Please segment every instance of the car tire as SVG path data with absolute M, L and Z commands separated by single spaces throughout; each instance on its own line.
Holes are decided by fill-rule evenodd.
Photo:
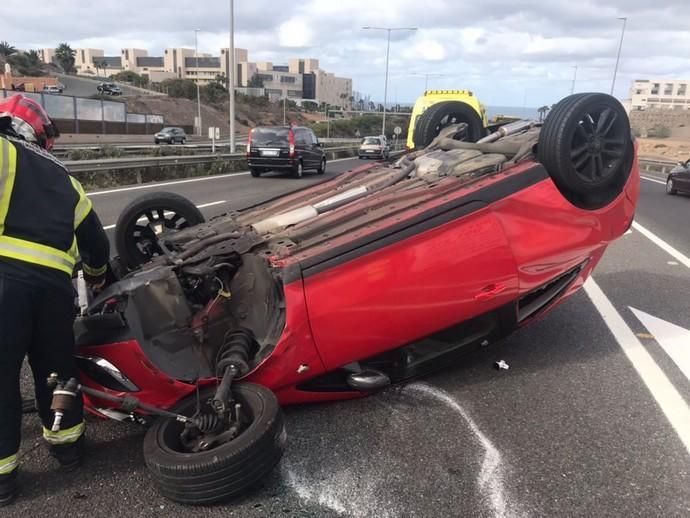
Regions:
M 667 179 L 666 188 L 666 193 L 670 195 L 676 195 L 678 191 L 677 190 L 674 186 L 674 183 L 672 178 Z
M 293 176 L 296 178 L 302 178 L 304 173 L 303 164 L 302 160 L 298 160 L 297 164 L 293 169 Z
M 326 158 L 324 157 L 322 157 L 319 167 L 317 169 L 317 174 L 324 174 L 326 170 L 326 164 L 327 166 Z
M 283 413 L 274 394 L 265 387 L 249 383 L 234 383 L 232 387 L 233 397 L 247 409 L 245 413 L 252 416 L 253 422 L 235 439 L 203 452 L 189 453 L 181 448 L 178 437 L 184 425 L 171 418 L 158 418 L 146 433 L 143 448 L 145 462 L 151 473 L 155 485 L 162 495 L 179 503 L 197 505 L 207 505 L 224 501 L 240 495 L 253 487 L 272 471 L 279 462 L 285 449 L 286 436 Z M 184 399 L 171 411 L 191 417 L 195 412 L 198 397 L 194 394 Z M 206 402 L 214 396 L 215 386 L 201 390 L 199 400 Z
M 180 142 L 181 142 L 182 145 L 185 145 L 186 143 L 186 138 L 183 137 Z
M 634 153 L 628 116 L 620 102 L 610 95 L 599 93 L 583 93 L 569 96 L 560 101 L 549 113 L 540 132 L 538 144 L 538 158 L 562 194 L 575 205 L 587 209 L 596 209 L 607 205 L 621 193 L 630 174 Z
M 206 220 L 200 210 L 189 200 L 175 193 L 163 192 L 152 192 L 137 198 L 124 208 L 117 220 L 115 234 L 115 247 L 122 264 L 131 269 L 137 268 L 151 259 L 138 246 L 146 239 L 152 241 L 157 237 L 145 229 L 146 225 L 139 225 L 137 221 L 148 213 L 160 215 L 160 211 L 169 211 L 180 217 L 172 226 L 172 218 L 166 218 L 166 226 L 169 221 L 172 228 L 165 227 L 171 232 L 178 231 L 191 226 L 202 223 Z
M 465 140 L 469 142 L 475 142 L 480 139 L 485 135 L 485 128 L 482 120 L 474 108 L 464 102 L 456 101 L 445 101 L 433 105 L 423 112 L 417 119 L 414 126 L 413 139 L 416 149 L 427 147 L 439 133 L 443 127 L 452 123 L 458 123 L 462 122 L 467 123 L 468 126 Z
M 257 168 L 250 168 L 250 170 L 251 176 L 257 178 L 261 176 L 261 170 Z
M 155 145 L 159 145 L 160 143 L 161 142 L 157 139 L 154 139 L 154 143 Z

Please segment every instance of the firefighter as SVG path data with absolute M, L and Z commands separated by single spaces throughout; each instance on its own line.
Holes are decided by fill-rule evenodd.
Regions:
M 22 409 L 19 380 L 23 360 L 27 355 L 34 379 L 36 401 L 49 451 L 64 470 L 74 470 L 79 464 L 82 456 L 84 427 L 82 401 L 79 397 L 75 408 L 64 415 L 60 431 L 52 432 L 51 394 L 45 380 L 52 371 L 64 379 L 78 376 L 73 355 L 74 292 L 71 280 L 75 265 L 80 256 L 86 280 L 93 287 L 103 286 L 109 257 L 109 243 L 100 221 L 82 187 L 49 152 L 59 131 L 39 103 L 20 94 L 0 102 L 0 506 L 10 503 L 16 496 Z

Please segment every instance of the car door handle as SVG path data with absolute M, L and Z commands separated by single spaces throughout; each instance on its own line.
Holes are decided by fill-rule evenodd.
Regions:
M 484 287 L 479 293 L 474 296 L 474 299 L 478 301 L 483 301 L 488 300 L 492 298 L 505 291 L 506 287 L 504 284 L 491 284 Z

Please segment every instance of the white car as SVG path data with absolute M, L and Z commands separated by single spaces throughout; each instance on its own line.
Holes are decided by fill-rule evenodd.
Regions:
M 43 93 L 52 94 L 58 94 L 62 93 L 62 89 L 55 85 L 45 85 L 43 89 Z

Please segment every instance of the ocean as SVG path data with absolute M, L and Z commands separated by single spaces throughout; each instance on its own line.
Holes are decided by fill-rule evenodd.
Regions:
M 498 106 L 486 106 L 488 118 L 491 119 L 498 115 L 518 117 L 526 119 L 534 119 L 538 120 L 539 114 L 536 107 L 520 107 Z

